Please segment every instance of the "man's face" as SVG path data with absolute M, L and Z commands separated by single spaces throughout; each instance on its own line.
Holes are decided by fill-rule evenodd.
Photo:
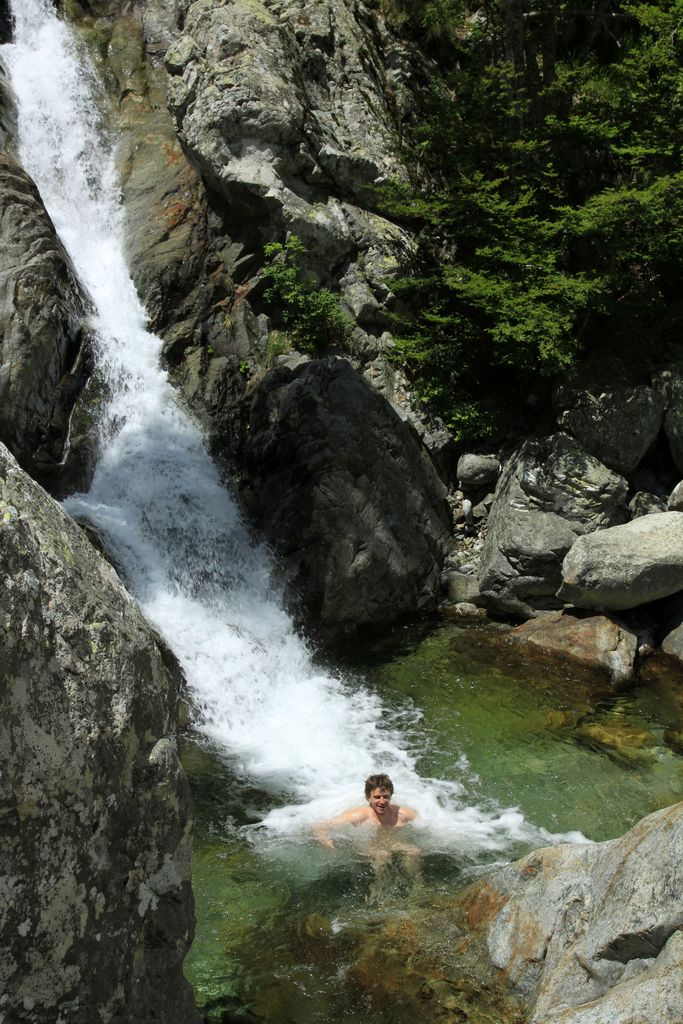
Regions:
M 388 789 L 381 787 L 377 787 L 371 791 L 368 800 L 371 809 L 376 812 L 380 816 L 384 814 L 390 803 L 391 793 Z

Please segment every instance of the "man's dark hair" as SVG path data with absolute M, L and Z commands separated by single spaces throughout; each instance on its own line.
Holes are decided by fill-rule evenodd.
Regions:
M 365 782 L 365 798 L 368 799 L 372 791 L 377 788 L 387 789 L 392 796 L 395 789 L 390 778 L 387 774 L 381 773 L 370 775 Z

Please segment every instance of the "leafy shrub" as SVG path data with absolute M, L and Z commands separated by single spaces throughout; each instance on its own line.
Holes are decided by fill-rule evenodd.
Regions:
M 353 326 L 352 321 L 340 310 L 338 296 L 328 288 L 320 287 L 304 277 L 302 260 L 307 251 L 298 237 L 293 235 L 283 244 L 277 242 L 266 245 L 264 251 L 267 261 L 262 273 L 271 282 L 263 297 L 275 306 L 294 347 L 302 352 L 313 353 L 335 345 L 342 345 L 349 339 Z

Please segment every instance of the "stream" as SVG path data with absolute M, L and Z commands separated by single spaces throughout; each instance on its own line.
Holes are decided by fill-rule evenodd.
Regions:
M 494 627 L 470 630 L 435 624 L 421 630 L 397 632 L 376 645 L 340 654 L 334 664 L 323 663 L 294 628 L 281 599 L 269 553 L 253 538 L 231 491 L 210 460 L 202 435 L 177 398 L 159 361 L 162 342 L 151 333 L 124 259 L 123 218 L 114 163 L 116 137 L 97 112 L 105 109 L 100 84 L 83 45 L 56 16 L 50 0 L 15 0 L 15 42 L 2 48 L 20 110 L 20 152 L 95 309 L 98 363 L 112 396 L 100 424 L 99 459 L 89 492 L 67 498 L 66 510 L 95 528 L 128 588 L 177 656 L 187 680 L 194 725 L 183 745 L 184 762 L 193 787 L 197 819 L 194 871 L 198 926 L 187 969 L 206 1021 L 403 1021 L 429 1018 L 429 997 L 408 965 L 416 927 L 430 936 L 429 914 L 484 865 L 550 842 L 607 838 L 680 793 L 681 759 L 664 743 L 665 682 L 617 697 L 600 681 L 514 662 Z M 400 803 L 417 808 L 420 820 L 409 828 L 411 850 L 379 849 L 363 829 L 340 834 L 335 851 L 326 851 L 311 835 L 314 822 L 362 802 L 363 779 L 376 770 L 391 774 Z

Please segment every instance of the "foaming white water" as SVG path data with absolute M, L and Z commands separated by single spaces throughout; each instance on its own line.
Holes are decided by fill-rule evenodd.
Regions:
M 270 565 L 265 551 L 252 543 L 235 502 L 219 478 L 197 429 L 177 405 L 165 373 L 159 367 L 160 340 L 146 331 L 144 313 L 124 262 L 122 217 L 111 146 L 96 113 L 99 99 L 96 77 L 68 29 L 55 16 L 50 0 L 15 0 L 16 37 L 4 51 L 20 110 L 20 145 L 23 164 L 32 175 L 95 308 L 94 325 L 99 340 L 100 364 L 113 394 L 102 425 L 101 453 L 90 491 L 65 502 L 72 514 L 89 520 L 104 537 L 134 596 L 177 654 L 201 714 L 201 729 L 234 760 L 236 769 L 292 802 L 269 813 L 263 824 L 276 833 L 289 833 L 359 801 L 359 785 L 366 774 L 380 769 L 392 773 L 402 802 L 418 807 L 431 832 L 477 848 L 503 849 L 512 840 L 549 838 L 530 827 L 516 810 L 486 811 L 467 804 L 462 782 L 420 779 L 399 725 L 388 725 L 386 711 L 372 693 L 317 670 L 305 642 L 297 636 L 270 582 Z

